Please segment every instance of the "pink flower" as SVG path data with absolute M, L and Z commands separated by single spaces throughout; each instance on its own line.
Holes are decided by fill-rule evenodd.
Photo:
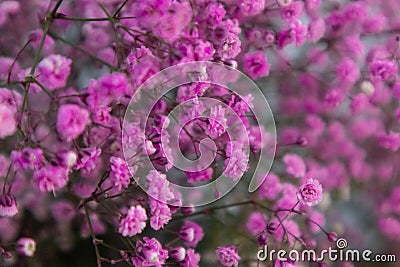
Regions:
M 18 212 L 16 201 L 14 196 L 10 194 L 2 194 L 0 197 L 0 216 L 7 217 L 11 217 L 15 216 Z
M 129 186 L 130 182 L 131 175 L 127 165 L 125 161 L 121 158 L 117 157 L 111 157 L 110 160 L 110 165 L 111 170 L 110 174 L 110 178 L 114 186 L 114 188 L 115 186 L 119 192 L 122 188 L 126 188 Z
M 232 245 L 229 246 L 219 247 L 216 249 L 216 256 L 219 262 L 224 266 L 229 267 L 233 266 L 237 267 L 239 263 L 240 257 L 237 252 L 237 247 Z
M 76 138 L 83 133 L 87 125 L 90 123 L 89 114 L 87 110 L 82 108 L 77 105 L 73 104 L 65 104 L 60 107 L 58 111 L 57 120 L 57 126 L 56 124 L 57 131 L 61 138 L 69 142 Z
M 281 8 L 281 18 L 289 22 L 295 21 L 299 19 L 303 12 L 303 3 L 300 1 L 294 1 L 292 3 Z
M 59 190 L 65 186 L 68 180 L 68 169 L 58 166 L 49 165 L 45 165 L 42 169 L 36 170 L 33 174 L 33 180 L 36 185 L 40 190 L 42 192 L 53 192 Z
M 165 226 L 172 218 L 172 213 L 170 207 L 166 204 L 155 199 L 151 197 L 150 198 L 149 200 L 150 204 L 150 215 L 151 213 L 150 222 L 150 227 L 157 231 Z
M 194 247 L 202 240 L 204 235 L 202 227 L 195 223 L 191 221 L 185 221 L 179 232 L 179 237 L 184 241 L 187 246 Z
M 376 81 L 383 81 L 388 80 L 395 77 L 398 71 L 398 67 L 396 63 L 394 61 L 390 60 L 376 60 L 371 63 L 370 63 L 369 67 L 371 80 Z
M 259 234 L 266 229 L 266 216 L 263 214 L 257 211 L 253 212 L 252 212 L 246 224 L 247 231 L 248 230 L 251 234 L 251 235 L 255 236 Z
M 253 16 L 259 14 L 264 10 L 265 6 L 265 0 L 238 0 L 238 5 L 243 15 L 248 16 Z
M 82 149 L 79 154 L 79 157 L 77 163 L 75 167 L 76 170 L 82 170 L 83 173 L 87 173 L 95 169 L 97 166 L 98 161 L 101 154 L 101 150 L 102 149 L 98 148 L 89 147 L 89 148 Z
M 316 42 L 318 41 L 324 36 L 326 28 L 325 21 L 321 18 L 319 18 L 314 20 L 309 24 L 308 29 L 309 40 L 315 43 Z
M 399 133 L 391 131 L 388 133 L 383 133 L 377 134 L 377 139 L 379 143 L 380 146 L 386 149 L 389 149 L 393 151 L 397 151 L 400 147 L 400 133 Z
M 16 244 L 16 251 L 21 255 L 29 257 L 33 257 L 34 254 L 36 250 L 36 243 L 33 239 L 25 237 L 23 237 L 18 240 Z
M 227 126 L 227 120 L 225 116 L 225 110 L 226 109 L 219 105 L 218 106 L 212 107 L 210 111 L 210 115 L 208 119 L 208 124 L 206 129 L 206 133 L 212 138 L 217 138 L 223 134 L 226 130 Z
M 241 178 L 245 171 L 247 171 L 248 167 L 248 159 L 249 161 L 248 155 L 242 145 L 239 141 L 229 141 L 227 145 L 226 152 L 226 156 L 228 157 L 225 161 L 225 172 L 224 170 L 225 175 L 231 178 L 235 181 Z
M 50 91 L 66 86 L 67 79 L 70 73 L 72 60 L 61 55 L 53 54 L 43 59 L 38 65 L 37 70 L 38 81 Z
M 320 203 L 321 202 L 323 197 L 322 192 L 323 190 L 321 185 L 319 181 L 311 178 L 311 179 L 306 180 L 308 181 L 300 187 L 297 193 L 297 197 L 298 199 L 301 203 L 311 207 L 316 205 Z
M 298 156 L 294 154 L 287 154 L 283 157 L 283 161 L 286 167 L 286 172 L 291 175 L 297 178 L 300 178 L 304 176 L 305 175 L 306 167 L 304 161 Z
M 0 138 L 4 138 L 12 135 L 16 132 L 17 128 L 17 123 L 15 117 L 15 112 L 10 109 L 5 105 L 4 104 L 0 104 Z
M 244 69 L 247 74 L 253 79 L 257 79 L 261 77 L 265 77 L 269 75 L 270 67 L 270 66 L 265 55 L 262 51 L 256 51 L 254 52 L 250 52 L 245 54 L 244 57 Z
M 336 69 L 336 73 L 339 80 L 342 82 L 354 83 L 355 82 L 359 79 L 360 75 L 359 67 L 357 65 L 354 61 L 346 57 L 341 60 Z
M 192 249 L 190 248 L 186 250 L 186 254 L 184 259 L 183 261 L 179 263 L 181 267 L 197 267 L 199 266 L 200 256 L 198 253 L 194 253 L 196 252 Z
M 17 151 L 15 150 L 11 152 L 11 160 L 13 164 L 13 167 L 15 170 L 32 169 L 32 170 L 40 168 L 43 164 L 44 162 L 44 158 L 42 150 L 39 148 L 35 149 L 28 147 L 26 147 L 21 150 Z
M 118 232 L 124 237 L 129 236 L 133 236 L 142 232 L 146 225 L 147 218 L 146 211 L 142 206 L 138 205 L 136 206 L 131 206 L 124 218 L 120 221 L 120 224 Z
M 165 261 L 168 257 L 168 251 L 163 249 L 161 244 L 157 239 L 153 238 L 144 237 L 142 241 L 136 241 L 136 253 L 132 259 L 133 266 L 148 267 L 153 266 L 160 267 L 164 266 Z
M 269 173 L 265 178 L 264 182 L 263 182 L 258 190 L 258 195 L 260 199 L 267 199 L 271 200 L 275 199 L 282 190 L 282 185 L 280 182 L 279 177 L 272 173 Z

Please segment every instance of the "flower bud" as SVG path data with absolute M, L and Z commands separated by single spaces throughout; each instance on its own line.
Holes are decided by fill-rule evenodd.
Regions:
M 194 211 L 195 210 L 194 207 L 190 206 L 188 207 L 181 207 L 180 211 L 181 211 L 182 214 L 186 216 L 191 215 Z
M 4 194 L 0 196 L 0 216 L 8 217 L 12 217 L 18 213 L 18 211 L 16 201 L 14 196 L 10 194 Z
M 33 256 L 36 250 L 36 243 L 33 239 L 24 237 L 18 240 L 16 246 L 16 251 L 20 254 L 24 256 L 31 257 Z
M 327 237 L 330 242 L 334 242 L 336 241 L 338 237 L 337 233 L 333 232 L 331 232 L 327 234 Z
M 186 255 L 186 251 L 185 248 L 181 247 L 175 247 L 170 250 L 170 257 L 175 260 L 179 262 L 184 260 Z

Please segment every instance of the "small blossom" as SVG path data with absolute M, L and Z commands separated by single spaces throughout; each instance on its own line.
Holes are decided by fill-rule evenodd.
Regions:
M 86 148 L 81 150 L 79 154 L 79 156 L 75 169 L 80 170 L 82 170 L 83 173 L 87 173 L 95 169 L 96 168 L 96 164 L 101 154 L 101 149 L 99 148 L 93 148 L 89 147 L 91 148 Z
M 307 182 L 300 187 L 297 193 L 298 200 L 303 204 L 307 205 L 308 206 L 314 206 L 321 202 L 323 197 L 322 192 L 322 187 L 319 181 L 314 179 L 308 179 Z
M 66 86 L 67 79 L 70 73 L 72 60 L 61 55 L 53 54 L 43 59 L 38 65 L 37 69 L 38 81 L 50 91 Z
M 265 216 L 261 213 L 256 211 L 256 212 L 251 213 L 251 214 L 246 224 L 246 227 L 249 232 L 254 236 L 259 234 L 264 230 L 266 229 L 266 220 Z
M 65 186 L 68 180 L 68 170 L 60 166 L 47 165 L 42 168 L 37 170 L 33 174 L 33 180 L 36 185 L 40 190 L 42 192 L 53 192 L 59 190 Z
M 132 259 L 133 266 L 138 266 L 147 267 L 154 266 L 159 267 L 164 266 L 165 261 L 168 257 L 168 251 L 163 249 L 161 244 L 157 239 L 153 238 L 144 237 L 142 242 L 140 240 L 136 242 L 136 253 Z
M 32 170 L 40 168 L 43 164 L 44 162 L 44 158 L 42 150 L 38 148 L 37 149 L 29 148 L 31 147 L 26 147 L 19 151 L 12 151 L 11 156 L 11 160 L 13 164 L 13 168 L 16 170 L 30 169 Z
M 253 16 L 259 14 L 264 10 L 265 6 L 265 0 L 238 0 L 238 5 L 240 9 L 241 12 L 246 16 Z
M 372 62 L 369 66 L 369 68 L 371 80 L 376 81 L 383 81 L 388 80 L 395 77 L 398 71 L 398 67 L 396 63 L 390 60 L 377 60 Z
M 24 237 L 18 240 L 16 244 L 16 251 L 21 255 L 29 257 L 33 257 L 36 250 L 36 243 L 33 239 Z
M 181 267 L 197 267 L 199 266 L 200 256 L 198 253 L 195 253 L 194 249 L 189 248 L 189 249 L 186 250 L 186 254 L 184 259 L 183 261 L 179 263 Z
M 88 111 L 74 104 L 65 104 L 60 107 L 58 112 L 57 119 L 57 130 L 59 135 L 64 139 L 69 142 L 76 138 L 83 133 L 86 127 L 90 122 L 89 115 Z
M 114 186 L 114 188 L 115 186 L 119 192 L 122 188 L 126 188 L 129 186 L 130 182 L 131 175 L 127 165 L 125 161 L 122 159 L 118 157 L 111 157 L 110 160 L 111 170 L 110 174 L 110 178 Z
M 253 52 L 247 53 L 244 56 L 244 69 L 247 74 L 253 79 L 257 79 L 261 77 L 265 77 L 269 75 L 270 67 L 270 66 L 265 55 L 262 51 L 257 51 Z
M 230 267 L 235 266 L 233 267 L 238 267 L 240 257 L 237 252 L 237 247 L 232 245 L 231 246 L 219 247 L 217 248 L 216 252 L 216 256 L 218 260 L 223 266 Z
M 235 181 L 241 178 L 244 173 L 248 168 L 248 161 L 249 159 L 247 154 L 241 143 L 237 141 L 231 141 L 227 144 L 226 153 L 227 157 L 228 157 L 225 161 L 225 174 L 229 177 L 233 179 Z
M 298 156 L 294 154 L 287 154 L 283 157 L 283 161 L 286 166 L 286 172 L 291 175 L 297 178 L 300 178 L 304 176 L 305 175 L 306 167 L 304 161 Z
M 17 123 L 15 117 L 15 113 L 11 110 L 5 105 L 4 104 L 0 104 L 0 138 L 4 138 L 12 135 L 16 132 L 17 128 Z
M 281 18 L 289 22 L 298 20 L 300 17 L 303 11 L 303 5 L 301 1 L 295 1 L 281 8 Z
M 120 223 L 119 230 L 118 230 L 121 235 L 125 237 L 128 236 L 133 236 L 142 232 L 146 225 L 147 216 L 146 211 L 142 206 L 136 205 L 138 206 L 131 206 L 124 218 L 122 219 Z

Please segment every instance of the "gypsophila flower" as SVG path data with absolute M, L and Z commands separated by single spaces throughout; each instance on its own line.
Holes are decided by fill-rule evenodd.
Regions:
M 254 51 L 256 52 L 246 53 L 244 56 L 244 68 L 247 74 L 253 79 L 255 79 L 268 76 L 270 70 L 270 66 L 268 62 L 265 54 L 261 51 Z
M 152 266 L 160 267 L 164 265 L 165 261 L 168 257 L 168 251 L 163 249 L 161 244 L 157 239 L 153 238 L 144 237 L 142 241 L 136 241 L 136 252 L 132 259 L 133 266 L 139 266 L 143 267 Z
M 131 175 L 125 161 L 122 159 L 118 157 L 111 157 L 110 160 L 111 170 L 110 174 L 110 178 L 114 186 L 114 188 L 115 186 L 119 192 L 122 188 L 126 188 L 129 186 L 130 182 Z
M 181 267 L 197 267 L 199 266 L 200 258 L 200 254 L 197 253 L 196 254 L 194 249 L 189 248 L 189 249 L 186 250 L 186 254 L 184 260 L 179 263 Z
M 307 180 L 305 184 L 302 185 L 299 189 L 297 193 L 297 197 L 300 202 L 308 206 L 314 206 L 320 203 L 321 202 L 323 197 L 322 192 L 322 186 L 319 181 L 311 178 Z
M 68 180 L 68 170 L 60 166 L 46 165 L 40 169 L 36 170 L 33 174 L 33 180 L 35 184 L 40 190 L 42 192 L 53 192 L 59 190 L 65 186 Z
M 283 157 L 283 161 L 285 164 L 286 168 L 286 172 L 291 175 L 297 178 L 300 178 L 304 176 L 305 175 L 306 167 L 304 161 L 298 156 L 294 154 L 288 154 Z
M 142 206 L 136 205 L 138 206 L 131 206 L 126 215 L 121 219 L 120 224 L 118 231 L 122 236 L 133 236 L 138 234 L 142 232 L 146 225 L 147 217 L 146 211 Z
M 240 258 L 237 252 L 237 247 L 232 245 L 228 246 L 222 247 L 218 247 L 216 250 L 216 256 L 219 262 L 224 266 L 229 267 L 233 267 L 231 266 L 237 267 L 239 263 Z
M 38 77 L 38 81 L 49 90 L 54 90 L 65 86 L 69 75 L 71 70 L 71 66 L 72 60 L 61 55 L 54 54 L 45 58 L 38 64 L 37 73 Z
M 12 135 L 16 132 L 17 128 L 17 123 L 15 117 L 15 113 L 11 110 L 5 105 L 4 104 L 0 104 L 0 138 L 4 138 Z
M 60 107 L 58 112 L 57 119 L 57 131 L 60 136 L 67 141 L 71 141 L 76 138 L 83 133 L 86 127 L 90 122 L 89 115 L 88 111 L 74 104 L 65 104 Z

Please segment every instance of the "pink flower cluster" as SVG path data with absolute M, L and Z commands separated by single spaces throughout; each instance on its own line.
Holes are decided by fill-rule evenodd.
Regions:
M 61 258 L 77 258 L 77 267 L 89 263 L 133 266 L 246 266 L 254 263 L 258 246 L 324 249 L 341 236 L 361 246 L 372 247 L 365 232 L 371 232 L 378 243 L 398 254 L 400 238 L 400 166 L 398 156 L 400 145 L 400 90 L 399 69 L 400 49 L 398 0 L 373 1 L 267 0 L 142 0 L 135 1 L 99 0 L 49 1 L 7 0 L 0 3 L 0 145 L 0 263 L 24 266 L 26 257 L 37 256 L 36 265 L 62 266 Z M 170 67 L 193 61 L 211 61 L 227 68 L 241 70 L 259 86 L 270 102 L 276 120 L 267 126 L 277 128 L 277 150 L 272 168 L 256 165 L 265 151 L 269 156 L 274 151 L 262 137 L 267 130 L 259 125 L 254 111 L 261 101 L 253 91 L 241 95 L 222 84 L 209 83 L 208 79 L 220 75 L 206 66 L 192 81 L 174 87 L 147 110 L 129 110 L 130 102 L 139 91 L 151 96 L 155 88 L 139 88 L 157 73 Z M 216 178 L 224 175 L 231 184 L 252 176 L 256 168 L 261 171 L 256 178 L 262 184 L 252 195 L 242 183 L 226 197 L 213 204 L 200 207 L 185 204 L 186 196 L 175 188 L 214 185 L 209 194 L 218 198 L 226 186 Z M 199 159 L 197 168 L 182 169 L 175 165 L 178 152 L 191 161 Z M 78 245 L 89 240 L 94 253 L 81 252 Z M 298 266 L 297 262 L 274 260 L 275 266 Z M 238 123 L 244 131 L 235 138 L 230 133 Z M 214 156 L 210 161 L 202 156 L 209 148 Z M 182 78 L 194 75 L 181 68 Z M 168 130 L 177 130 L 170 125 L 182 127 L 172 135 Z M 194 194 L 190 198 L 201 199 L 202 195 Z M 326 266 L 325 262 L 318 260 L 315 264 Z M 237 77 L 222 77 L 231 82 Z M 170 115 L 180 109 L 179 116 Z

